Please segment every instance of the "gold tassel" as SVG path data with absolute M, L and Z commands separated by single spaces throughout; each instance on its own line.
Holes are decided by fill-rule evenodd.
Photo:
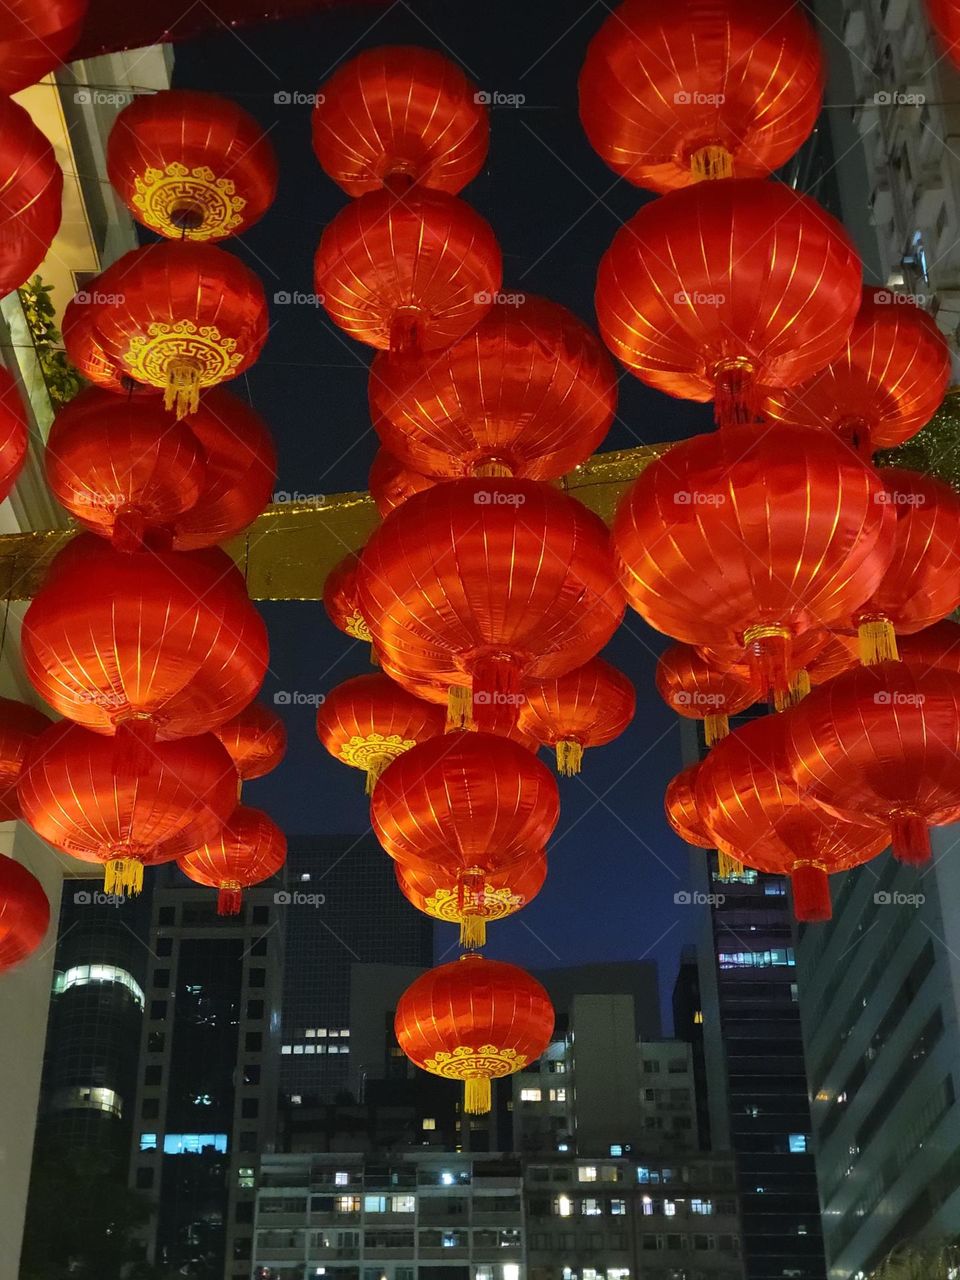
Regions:
M 858 633 L 860 660 L 863 665 L 870 666 L 887 661 L 899 661 L 899 656 L 895 631 L 892 623 L 886 618 L 864 620 L 859 624 Z
M 446 726 L 447 732 L 471 728 L 473 723 L 472 708 L 472 690 L 470 686 L 452 685 L 448 690 L 447 722 Z
M 773 695 L 774 708 L 778 712 L 782 712 L 796 705 L 806 697 L 811 691 L 811 684 L 809 675 L 806 669 L 801 668 L 790 677 L 788 688 L 784 690 L 774 690 Z
M 718 872 L 719 878 L 725 880 L 743 875 L 744 867 L 740 861 L 724 850 L 718 850 Z
M 391 764 L 394 757 L 387 755 L 380 755 L 372 758 L 366 766 L 365 795 L 372 795 L 377 782 L 387 767 Z
M 710 713 L 704 717 L 704 728 L 705 740 L 708 746 L 713 746 L 729 734 L 729 721 L 726 713 Z
M 498 477 L 509 478 L 514 475 L 513 468 L 505 461 L 491 457 L 473 467 L 473 476 L 479 478 L 489 477 L 493 478 Z
M 167 381 L 164 391 L 164 408 L 169 411 L 174 411 L 176 418 L 180 419 L 196 412 L 199 407 L 200 383 L 200 370 L 191 360 L 171 360 L 167 370 Z
M 719 144 L 708 144 L 692 152 L 690 156 L 691 173 L 696 181 L 713 180 L 733 177 L 733 157 L 725 147 Z
M 104 863 L 104 892 L 109 895 L 124 896 L 136 896 L 142 892 L 143 882 L 143 866 L 138 860 L 130 858 L 116 858 Z
M 486 920 L 480 916 L 465 914 L 460 921 L 460 943 L 463 947 L 473 950 L 483 947 L 486 942 Z
M 478 1079 L 468 1078 L 464 1083 L 464 1109 L 467 1114 L 485 1114 L 491 1110 L 492 1098 L 490 1078 L 484 1077 Z
M 580 743 L 571 739 L 562 739 L 556 743 L 556 765 L 558 774 L 568 777 L 578 775 L 581 771 L 583 748 Z

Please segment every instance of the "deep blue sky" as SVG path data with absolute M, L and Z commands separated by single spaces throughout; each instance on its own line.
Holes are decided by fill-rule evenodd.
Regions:
M 504 290 L 546 294 L 594 325 L 593 292 L 597 263 L 617 228 L 648 196 L 614 177 L 588 147 L 577 118 L 576 79 L 587 42 L 608 10 L 576 0 L 554 0 L 548 5 L 486 0 L 476 4 L 425 3 L 413 9 L 401 0 L 377 15 L 368 6 L 226 34 L 177 47 L 176 85 L 222 92 L 243 104 L 268 128 L 281 164 L 277 205 L 235 248 L 260 273 L 271 300 L 275 292 L 312 293 L 312 259 L 320 231 L 347 199 L 321 171 L 311 151 L 309 105 L 276 105 L 275 93 L 310 94 L 339 62 L 364 47 L 390 43 L 420 44 L 446 51 L 486 90 L 526 96 L 523 107 L 494 109 L 488 166 L 463 194 L 492 224 L 504 251 Z M 695 914 L 672 900 L 687 879 L 686 853 L 662 817 L 662 790 L 680 766 L 679 728 L 652 687 L 656 654 L 665 642 L 632 613 L 604 655 L 629 674 L 638 688 L 638 713 L 632 728 L 615 744 L 588 754 L 582 779 L 562 780 L 563 809 L 544 891 L 518 918 L 493 929 L 488 954 L 531 966 L 653 956 L 659 963 L 666 1004 L 680 946 L 692 936 Z M 318 308 L 271 305 L 271 340 L 247 380 L 247 393 L 273 427 L 279 451 L 279 489 L 313 494 L 363 488 L 376 445 L 365 401 L 370 350 L 341 335 Z M 266 806 L 288 832 L 356 832 L 367 826 L 367 805 L 357 776 L 330 761 L 315 738 L 310 707 L 285 708 L 291 740 L 286 762 L 274 776 L 248 788 L 248 800 Z M 271 638 L 273 671 L 263 691 L 268 702 L 279 688 L 322 694 L 342 679 L 369 670 L 364 646 L 354 646 L 330 625 L 319 603 L 264 605 Z M 682 438 L 709 427 L 709 408 L 671 400 L 622 374 L 618 418 L 603 448 Z M 452 942 L 454 931 L 443 929 L 441 948 Z

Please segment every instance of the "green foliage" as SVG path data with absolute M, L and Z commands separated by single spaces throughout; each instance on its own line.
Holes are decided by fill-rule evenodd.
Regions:
M 56 312 L 51 298 L 52 286 L 44 285 L 39 274 L 19 289 L 19 297 L 38 357 L 45 384 L 55 410 L 60 408 L 75 396 L 83 387 L 83 381 L 78 371 L 72 366 L 62 345 L 62 335 L 56 325 Z
M 941 1242 L 925 1245 L 903 1245 L 894 1250 L 872 1274 L 871 1280 L 960 1280 L 960 1245 Z
M 912 439 L 895 448 L 877 453 L 874 460 L 877 465 L 902 467 L 934 476 L 960 491 L 960 392 L 951 391 L 928 425 Z

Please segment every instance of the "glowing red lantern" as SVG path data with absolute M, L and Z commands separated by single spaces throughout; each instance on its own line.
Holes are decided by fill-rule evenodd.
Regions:
M 118 367 L 136 380 L 165 390 L 165 407 L 176 410 L 178 418 L 198 410 L 200 390 L 239 376 L 256 360 L 267 337 L 268 323 L 266 301 L 261 281 L 238 258 L 208 244 L 161 242 L 128 252 L 99 277 L 100 286 L 120 299 L 113 305 L 97 308 L 96 324 L 103 345 Z
M 750 658 L 761 689 L 786 690 L 791 666 L 791 636 L 847 619 L 878 588 L 893 552 L 894 514 L 878 474 L 832 434 L 812 428 L 785 428 L 758 434 L 752 427 L 734 427 L 683 442 L 644 470 L 622 501 L 612 529 L 629 599 L 638 612 L 658 630 L 690 644 L 736 646 Z
M 273 771 L 283 761 L 287 744 L 287 735 L 284 723 L 275 713 L 261 703 L 253 701 L 248 707 L 213 731 L 230 755 L 241 781 L 247 781 L 261 777 Z
M 590 45 L 579 79 L 580 118 L 591 145 L 610 167 L 636 185 L 663 192 L 709 177 L 761 177 L 782 166 L 810 135 L 820 110 L 824 73 L 817 35 L 802 9 L 786 0 L 757 0 L 747 5 L 726 0 L 706 6 L 690 0 L 662 9 L 644 0 L 628 0 L 609 15 Z
M 434 479 L 420 474 L 405 466 L 392 454 L 382 447 L 377 452 L 369 473 L 368 482 L 369 490 L 380 515 L 384 518 L 414 494 L 433 487 L 438 482 Z
M 560 476 L 585 460 L 600 444 L 613 419 L 617 400 L 616 372 L 595 335 L 566 309 L 541 298 L 529 297 L 514 305 L 503 303 L 494 306 L 473 330 L 444 353 L 407 357 L 390 353 L 378 356 L 371 369 L 369 396 L 373 423 L 385 447 L 415 471 L 439 478 L 475 475 L 515 475 L 544 480 Z
M 356 639 L 370 643 L 372 639 L 369 629 L 359 607 L 357 576 L 359 567 L 359 557 L 351 552 L 341 560 L 327 576 L 323 591 L 323 603 L 328 616 L 338 630 Z
M 189 427 L 174 420 L 158 401 L 131 401 L 95 387 L 81 393 L 56 414 L 44 456 L 48 483 L 56 498 L 83 526 L 112 540 L 117 548 L 133 550 L 141 546 L 147 530 L 165 526 L 197 502 L 204 482 L 205 458 Z
M 101 733 L 128 732 L 142 739 L 169 739 L 206 732 L 241 711 L 257 693 L 266 671 L 268 648 L 265 624 L 247 597 L 242 577 L 224 553 L 214 549 L 189 553 L 150 551 L 121 554 L 93 535 L 80 535 L 59 552 L 25 616 L 22 631 L 22 649 L 26 671 L 35 688 L 60 713 Z
M 613 353 L 641 380 L 673 396 L 696 401 L 714 401 L 719 424 L 749 422 L 758 412 L 762 384 L 781 387 L 802 383 L 840 353 L 849 335 L 861 296 L 861 263 L 843 227 L 816 204 L 782 183 L 738 179 L 690 187 L 646 204 L 617 234 L 598 267 L 596 306 L 600 332 Z
M 655 678 L 658 691 L 665 702 L 680 716 L 704 721 L 704 737 L 711 747 L 729 732 L 728 718 L 748 708 L 761 699 L 764 695 L 746 667 L 721 668 L 711 665 L 691 646 L 676 644 L 663 652 L 658 661 Z
M 5 368 L 0 367 L 0 502 L 8 496 L 16 482 L 26 457 L 28 442 L 28 431 L 19 388 L 12 376 Z
M 930 22 L 946 54 L 956 67 L 960 67 L 960 4 L 955 0 L 926 0 L 926 11 Z
M 489 121 L 477 88 L 450 59 L 431 49 L 407 46 L 387 46 L 364 51 L 339 67 L 323 85 L 312 118 L 313 148 L 323 169 L 349 196 L 357 197 L 393 184 L 400 189 L 413 184 L 456 195 L 480 171 L 488 151 Z
M 0 15 L 0 95 L 10 95 L 37 83 L 66 60 L 78 40 L 87 10 L 87 0 L 7 0 Z
M 474 717 L 480 727 L 515 720 L 524 680 L 560 676 L 593 657 L 609 639 L 622 619 L 623 597 L 615 577 L 606 528 L 598 518 L 573 499 L 535 481 L 515 480 L 453 480 L 410 498 L 373 533 L 360 559 L 360 604 L 380 654 L 409 676 L 472 689 Z
M 891 448 L 909 439 L 929 421 L 943 400 L 950 376 L 950 354 L 947 342 L 931 317 L 902 295 L 886 290 L 865 287 L 858 313 L 844 349 L 825 368 L 801 385 L 771 392 L 764 403 L 764 415 L 777 421 L 830 427 L 867 455 L 878 449 Z
M 824 647 L 804 665 L 808 686 L 802 690 L 802 696 L 809 692 L 809 688 L 818 686 L 849 670 L 859 662 L 859 644 L 857 638 L 839 633 L 830 633 Z
M 725 880 L 743 874 L 743 863 L 728 844 L 708 829 L 698 805 L 696 792 L 697 780 L 701 765 L 697 763 L 684 769 L 667 784 L 664 800 L 664 811 L 669 825 L 676 835 L 686 843 L 695 847 L 716 850 L 718 858 L 718 875 Z
M 28 704 L 10 699 L 0 698 L 0 821 L 11 821 L 21 817 L 16 790 L 30 742 L 51 725 L 50 719 L 39 710 Z
M 140 398 L 155 398 L 159 393 L 159 389 L 139 383 L 123 370 L 118 360 L 107 351 L 97 327 L 97 317 L 102 308 L 114 300 L 112 295 L 101 291 L 105 272 L 98 279 L 98 290 L 92 294 L 85 291 L 77 294 L 70 300 L 64 310 L 61 325 L 63 340 L 71 364 L 91 383 L 106 390 Z
M 171 89 L 136 97 L 117 117 L 110 134 L 107 150 L 107 175 L 112 185 L 138 222 L 167 238 L 207 241 L 240 234 L 261 218 L 276 196 L 277 166 L 272 147 L 255 119 L 231 100 L 209 93 Z
M 82 860 L 104 864 L 104 891 L 140 893 L 144 866 L 171 861 L 213 837 L 236 805 L 236 771 L 223 745 L 211 734 L 152 745 L 135 772 L 122 766 L 127 747 L 121 740 L 94 733 L 64 720 L 50 727 L 32 742 L 19 783 L 19 797 L 24 820 L 49 844 Z
M 45 258 L 60 225 L 63 176 L 50 143 L 23 108 L 8 98 L 0 96 L 0 295 L 4 295 L 24 284 Z M 0 17 L 0 80 L 3 76 L 3 28 L 6 19 Z
M 783 716 L 765 716 L 740 727 L 713 750 L 697 772 L 696 805 L 708 832 L 734 850 L 742 863 L 761 872 L 790 875 L 796 918 L 804 922 L 830 919 L 831 907 L 828 874 L 858 866 L 882 852 L 888 840 L 883 827 L 838 818 L 813 804 L 792 776 L 787 741 L 790 712 Z
M 371 794 L 382 772 L 400 755 L 425 740 L 444 734 L 445 718 L 441 709 L 414 696 L 381 673 L 350 678 L 327 694 L 318 709 L 316 723 L 318 737 L 328 752 L 337 760 L 366 772 L 366 793 Z
M 954 822 L 960 814 L 960 675 L 946 669 L 887 662 L 867 667 L 857 667 L 815 690 L 789 713 L 791 767 L 800 787 L 829 811 L 848 820 L 881 823 L 899 860 L 920 865 L 930 857 L 929 826 Z
M 635 690 L 627 677 L 602 659 L 596 658 L 560 677 L 525 683 L 518 718 L 518 727 L 541 742 L 555 748 L 558 773 L 567 776 L 579 773 L 584 749 L 604 745 L 619 736 L 631 724 L 636 708 Z
M 395 864 L 396 877 L 400 890 L 411 904 L 425 914 L 440 921 L 460 925 L 460 944 L 471 949 L 485 946 L 487 923 L 506 918 L 522 909 L 538 894 L 545 881 L 547 870 L 546 854 L 541 852 L 523 856 L 509 867 L 485 877 L 483 885 L 472 895 L 468 904 L 464 904 L 456 879 L 433 867 Z
M 260 810 L 241 805 L 236 807 L 217 834 L 192 851 L 178 858 L 178 867 L 192 882 L 218 889 L 217 913 L 222 916 L 240 914 L 243 889 L 268 879 L 282 868 L 286 860 L 287 843 L 285 835 L 269 817 Z
M 46 935 L 50 922 L 49 902 L 40 882 L 31 872 L 8 856 L 0 855 L 0 972 L 8 971 L 30 956 L 39 946 Z
M 433 350 L 450 345 L 475 325 L 493 303 L 502 281 L 501 251 L 489 224 L 468 205 L 455 197 L 417 187 L 396 198 L 389 190 L 366 194 L 343 209 L 325 228 L 315 257 L 314 270 L 315 288 L 333 322 L 348 334 L 374 347 L 395 350 Z
M 554 1029 L 554 1011 L 545 989 L 531 976 L 515 966 L 469 954 L 454 962 L 431 970 L 413 982 L 397 1004 L 394 1028 L 401 1049 L 415 1065 L 438 1076 L 464 1081 L 465 1091 L 464 1111 L 473 1115 L 491 1110 L 491 1080 L 518 1072 L 537 1060 L 547 1048 Z

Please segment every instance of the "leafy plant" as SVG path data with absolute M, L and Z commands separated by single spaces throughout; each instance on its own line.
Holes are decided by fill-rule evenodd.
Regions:
M 63 347 L 62 335 L 56 324 L 56 313 L 51 296 L 53 286 L 45 285 L 39 275 L 35 276 L 18 290 L 21 303 L 39 361 L 46 388 L 55 409 L 59 409 L 76 395 L 83 387 L 82 377 L 72 365 Z
M 931 475 L 949 484 L 955 489 L 960 490 L 960 391 L 950 391 L 932 420 L 913 438 L 900 446 L 877 453 L 874 459 L 875 464 L 902 467 Z

